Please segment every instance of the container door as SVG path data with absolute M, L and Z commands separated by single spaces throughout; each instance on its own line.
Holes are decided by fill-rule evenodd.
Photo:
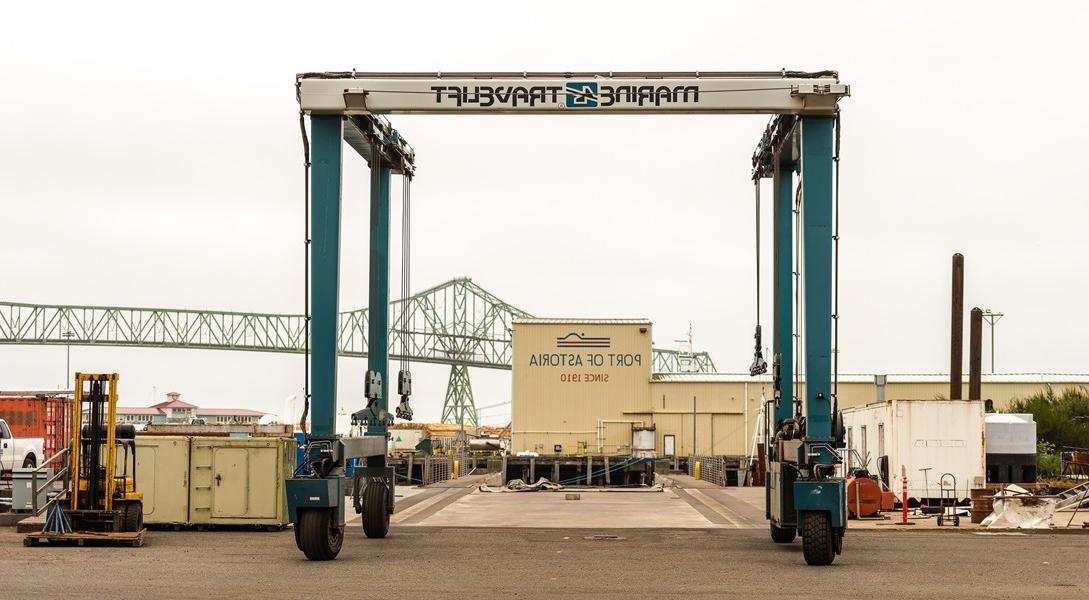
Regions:
M 283 476 L 279 458 L 281 445 L 279 441 L 272 443 L 265 443 L 260 447 L 250 448 L 249 462 L 251 471 L 249 493 L 249 517 L 257 519 L 275 519 L 279 518 L 278 512 L 279 500 L 283 495 L 283 491 L 280 485 L 280 480 Z
M 137 436 L 135 476 L 136 489 L 143 494 L 144 522 L 150 524 L 184 524 L 189 522 L 189 479 L 190 473 L 189 456 L 190 440 L 186 437 L 161 437 Z
M 248 516 L 249 486 L 249 449 L 245 448 L 225 447 L 227 448 L 214 448 L 212 452 L 213 459 L 212 518 L 234 517 L 243 518 Z
M 280 487 L 279 448 L 276 442 L 247 440 L 243 441 L 223 440 L 211 449 L 211 517 L 214 522 L 241 519 L 278 519 L 279 500 L 283 493 Z

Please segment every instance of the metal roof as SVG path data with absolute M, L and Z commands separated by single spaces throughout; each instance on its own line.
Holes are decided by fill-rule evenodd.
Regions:
M 769 383 L 773 380 L 769 374 L 753 377 L 745 373 L 656 373 L 651 376 L 653 382 Z M 1089 383 L 1089 373 L 998 373 L 994 374 L 984 373 L 981 377 L 983 383 Z M 900 374 L 888 373 L 886 383 L 949 383 L 949 375 L 940 373 L 908 373 Z M 873 383 L 874 374 L 840 374 L 838 380 L 844 383 Z M 968 376 L 964 373 L 963 382 L 968 384 Z
M 650 325 L 651 321 L 647 319 L 597 318 L 514 318 L 513 324 L 576 324 L 623 325 L 627 324 L 636 325 Z

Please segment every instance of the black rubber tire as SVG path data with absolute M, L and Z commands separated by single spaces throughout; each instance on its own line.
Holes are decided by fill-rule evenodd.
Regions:
M 28 455 L 24 460 L 22 464 L 22 468 L 34 468 L 37 466 L 36 461 L 36 457 L 33 455 Z
M 326 561 L 334 559 L 340 552 L 343 541 L 343 529 L 335 525 L 334 518 L 334 508 L 309 509 L 299 512 L 299 521 L 296 525 L 299 529 L 297 534 L 301 543 L 301 549 L 309 560 L 318 561 Z
M 367 482 L 362 499 L 363 509 L 361 518 L 364 532 L 367 538 L 383 538 L 388 534 L 390 517 L 387 507 L 388 497 L 388 489 L 386 485 L 379 481 L 372 480 Z
M 127 532 L 138 532 L 143 529 L 143 519 L 142 502 L 134 501 L 124 501 L 119 509 L 122 514 L 122 531 Z
M 808 511 L 801 514 L 801 525 L 803 541 L 803 554 L 807 564 L 817 566 L 829 565 L 835 560 L 835 542 L 833 538 L 835 534 L 831 525 L 830 514 L 824 511 Z
M 301 537 L 301 528 L 299 523 L 293 523 L 292 528 L 294 533 L 294 537 L 297 548 L 302 552 L 303 548 Z M 300 515 L 301 519 L 301 513 Z
M 795 539 L 797 532 L 796 528 L 790 527 L 782 528 L 777 526 L 773 523 L 771 523 L 770 528 L 773 542 L 780 544 L 792 543 Z

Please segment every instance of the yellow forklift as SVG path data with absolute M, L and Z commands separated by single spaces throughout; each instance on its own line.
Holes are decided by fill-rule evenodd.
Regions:
M 142 492 L 136 491 L 135 470 L 135 426 L 116 424 L 117 386 L 118 374 L 91 374 L 77 373 L 75 379 L 73 410 L 68 502 L 65 513 L 74 531 L 118 532 L 140 532 L 143 528 Z M 118 449 L 121 455 L 119 464 Z
M 68 459 L 68 486 L 64 493 L 49 504 L 43 532 L 28 534 L 24 541 L 27 546 L 45 542 L 70 542 L 82 545 L 87 541 L 117 542 L 139 546 L 143 544 L 143 494 L 136 490 L 135 468 L 136 460 L 135 427 L 116 423 L 117 374 L 91 374 L 77 373 L 75 377 L 74 398 L 71 411 L 72 433 Z

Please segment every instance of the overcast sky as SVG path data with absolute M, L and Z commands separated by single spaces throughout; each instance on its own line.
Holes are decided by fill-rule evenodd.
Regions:
M 999 309 L 997 368 L 1003 372 L 1087 372 L 1089 196 L 1084 189 L 1089 5 L 1075 2 L 918 2 L 894 6 L 870 2 L 743 3 L 547 2 L 519 11 L 513 3 L 425 3 L 226 3 L 8 3 L 0 46 L 0 194 L 5 224 L 0 249 L 0 300 L 291 312 L 302 312 L 302 156 L 293 83 L 296 71 L 347 70 L 838 70 L 853 96 L 843 102 L 841 368 L 843 372 L 947 372 L 950 255 L 966 255 L 966 305 Z M 671 347 L 692 323 L 697 348 L 710 351 L 721 371 L 747 369 L 755 318 L 751 154 L 767 119 L 754 116 L 400 117 L 392 121 L 415 148 L 413 286 L 416 290 L 462 275 L 536 316 L 649 317 L 659 346 Z M 241 406 L 279 413 L 284 399 L 302 388 L 302 356 L 202 351 L 72 348 L 72 370 L 121 372 L 122 405 L 146 405 L 170 390 L 201 406 Z M 341 309 L 366 305 L 367 175 L 363 161 L 346 151 Z M 66 383 L 64 347 L 0 346 L 0 389 L 56 388 Z M 417 366 L 414 405 L 423 420 L 439 419 L 448 369 Z M 509 372 L 473 370 L 480 405 L 509 400 Z M 355 408 L 362 394 L 363 360 L 341 361 L 339 403 Z M 506 413 L 498 409 L 485 422 L 506 423 Z

